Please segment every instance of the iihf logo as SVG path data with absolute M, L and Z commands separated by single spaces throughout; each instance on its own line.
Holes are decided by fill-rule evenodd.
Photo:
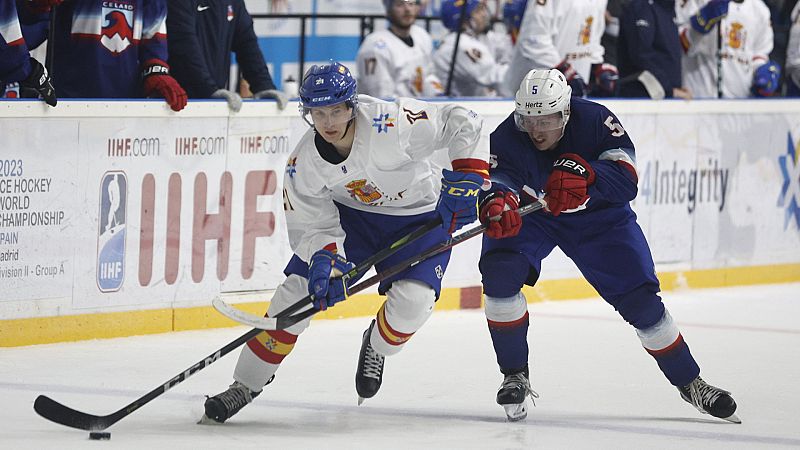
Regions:
M 790 132 L 788 138 L 787 153 L 779 157 L 778 160 L 783 180 L 780 195 L 778 201 L 778 207 L 785 208 L 784 229 L 788 229 L 791 222 L 794 221 L 798 230 L 800 230 L 800 151 L 800 142 L 795 144 Z
M 127 178 L 123 172 L 113 171 L 104 173 L 100 186 L 99 222 L 97 264 L 97 283 L 101 292 L 111 292 L 119 290 L 124 280 L 124 266 L 126 231 L 127 188 Z

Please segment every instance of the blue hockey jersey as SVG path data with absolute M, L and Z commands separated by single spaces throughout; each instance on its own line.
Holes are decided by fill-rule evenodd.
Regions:
M 149 61 L 158 60 L 165 64 L 168 59 L 166 35 L 166 0 L 71 0 L 60 5 L 56 10 L 54 38 L 53 84 L 60 97 L 71 98 L 142 98 L 142 71 Z M 30 32 L 37 31 L 36 27 L 48 27 L 48 14 L 34 15 L 28 10 L 22 17 L 24 25 L 35 27 Z M 23 30 L 27 38 L 29 31 Z
M 527 133 L 516 128 L 513 113 L 490 134 L 490 174 L 495 190 L 507 187 L 522 195 L 541 196 L 555 160 L 564 153 L 577 153 L 590 164 L 596 173 L 596 181 L 589 189 L 590 199 L 585 210 L 560 216 L 559 218 L 580 216 L 592 211 L 612 206 L 630 209 L 628 203 L 637 195 L 637 177 L 635 167 L 635 151 L 633 143 L 615 115 L 603 105 L 573 96 L 570 103 L 571 113 L 562 138 L 555 149 L 544 151 L 537 150 Z
M 29 53 L 21 29 L 18 17 L 16 6 L 13 1 L 2 1 L 0 4 L 0 94 L 5 83 L 20 81 L 26 79 L 30 72 Z

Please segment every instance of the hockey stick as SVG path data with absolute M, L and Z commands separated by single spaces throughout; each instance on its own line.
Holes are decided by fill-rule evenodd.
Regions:
M 104 416 L 98 416 L 75 410 L 56 401 L 44 395 L 40 395 L 35 399 L 34 410 L 45 419 L 73 428 L 94 431 L 101 431 L 106 429 L 151 401 L 232 351 L 262 332 L 262 329 L 253 329 L 244 334 L 188 368 L 154 389 L 115 412 Z M 353 277 L 368 270 L 375 264 L 383 260 L 424 235 L 428 232 L 440 226 L 442 222 L 441 218 L 437 217 L 410 233 L 402 237 L 386 248 L 373 255 L 342 276 Z M 310 302 L 312 296 L 308 296 L 276 315 L 276 318 L 287 316 Z
M 483 233 L 486 229 L 486 225 L 480 225 L 455 236 L 399 263 L 359 283 L 348 289 L 350 295 L 360 292 L 429 258 L 445 251 L 465 241 Z M 243 324 L 262 330 L 281 330 L 289 327 L 319 312 L 313 307 L 295 315 L 269 318 L 251 314 L 233 307 L 218 298 L 213 301 L 214 308 L 219 312 L 229 318 Z M 543 202 L 538 201 L 519 208 L 518 212 L 523 216 L 543 208 Z M 308 297 L 300 301 L 310 305 Z

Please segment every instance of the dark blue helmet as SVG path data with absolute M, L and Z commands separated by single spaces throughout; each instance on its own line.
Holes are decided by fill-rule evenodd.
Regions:
M 357 98 L 356 81 L 347 67 L 333 60 L 330 64 L 320 65 L 313 65 L 305 74 L 299 90 L 299 94 L 301 107 L 307 108 L 332 105 L 347 101 L 351 102 L 355 105 Z
M 458 31 L 460 28 L 460 22 L 462 10 L 462 7 L 466 1 L 466 11 L 464 11 L 464 22 L 468 24 L 472 12 L 481 4 L 480 0 L 442 0 L 440 7 L 440 15 L 443 25 L 448 29 L 452 31 Z
M 508 32 L 517 33 L 521 25 L 522 20 L 527 4 L 527 0 L 506 0 L 503 9 L 503 20 Z

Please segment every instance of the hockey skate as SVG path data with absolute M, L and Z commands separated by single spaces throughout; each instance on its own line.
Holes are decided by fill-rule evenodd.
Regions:
M 535 406 L 535 399 L 539 397 L 538 393 L 532 390 L 529 381 L 529 372 L 527 368 L 522 371 L 511 374 L 506 374 L 504 379 L 497 393 L 496 402 L 504 408 L 509 421 L 518 421 L 527 418 L 527 406 L 526 397 L 530 396 L 532 402 Z
M 204 405 L 205 413 L 199 424 L 221 424 L 241 410 L 245 406 L 253 401 L 261 392 L 254 392 L 236 380 L 227 390 L 212 397 L 207 397 Z M 273 375 L 266 384 L 269 384 L 274 379 Z
M 368 329 L 364 332 L 362 342 L 355 381 L 357 393 L 359 394 L 358 404 L 361 405 L 365 399 L 373 397 L 379 391 L 382 381 L 382 375 L 384 367 L 385 356 L 381 355 L 374 350 L 370 343 L 370 335 L 376 323 L 374 318 Z
M 741 423 L 741 421 L 735 413 L 737 406 L 730 392 L 724 390 L 708 384 L 699 376 L 689 384 L 678 389 L 683 399 L 694 406 L 702 413 L 707 414 L 735 423 Z

